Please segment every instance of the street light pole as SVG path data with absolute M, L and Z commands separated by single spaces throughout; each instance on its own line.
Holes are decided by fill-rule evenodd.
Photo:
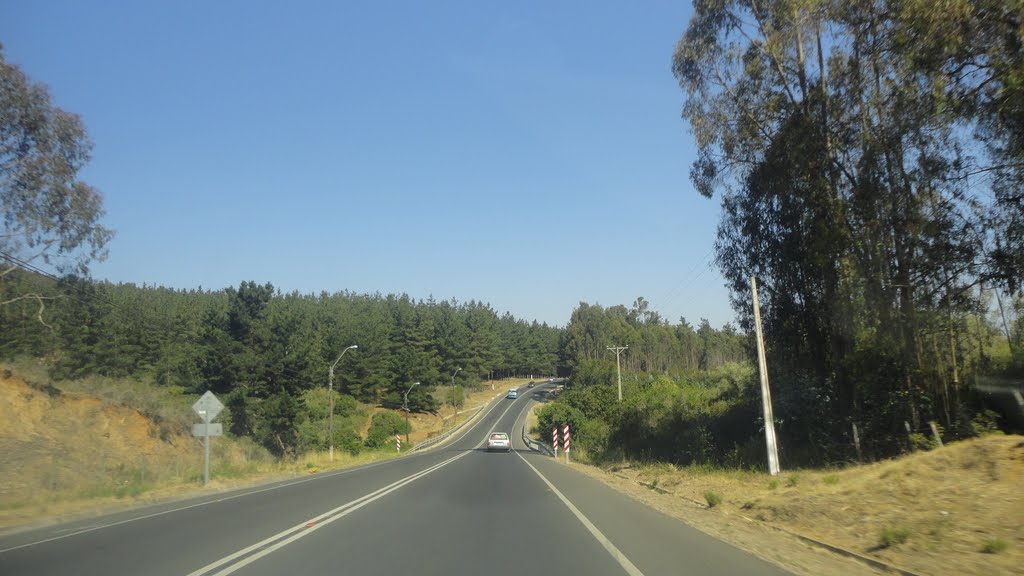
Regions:
M 454 388 L 455 384 L 455 378 L 458 372 L 462 370 L 462 367 L 456 369 L 452 376 L 452 382 L 450 391 L 450 395 L 453 407 L 453 422 L 454 424 L 454 419 L 457 414 L 457 408 L 455 400 Z
M 406 434 L 406 444 L 409 445 L 409 416 L 408 399 L 408 395 L 414 387 L 420 384 L 420 382 L 416 382 L 404 393 L 403 398 L 403 410 L 405 411 L 406 429 L 405 436 Z
M 622 401 L 621 371 L 620 362 L 620 353 L 628 348 L 628 345 L 623 347 L 607 347 L 608 350 L 615 352 L 616 356 L 617 371 L 618 379 L 618 401 Z
M 334 369 L 348 350 L 359 348 L 355 344 L 344 349 L 333 364 L 330 366 L 329 373 L 329 458 L 332 463 L 334 460 L 334 447 L 333 424 L 333 414 L 334 402 L 333 389 Z

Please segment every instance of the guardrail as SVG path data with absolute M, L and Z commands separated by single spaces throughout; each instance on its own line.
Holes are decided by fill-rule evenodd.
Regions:
M 473 408 L 474 413 L 469 417 L 449 430 L 438 435 L 430 438 L 414 446 L 410 452 L 415 452 L 419 450 L 427 448 L 447 438 L 457 431 L 459 430 L 469 423 L 473 421 L 479 411 L 489 405 L 489 403 Z
M 521 437 L 530 450 L 541 452 L 546 454 L 549 456 L 554 456 L 554 454 L 550 448 L 545 444 L 534 440 L 526 435 L 526 425 L 524 424 L 521 429 Z

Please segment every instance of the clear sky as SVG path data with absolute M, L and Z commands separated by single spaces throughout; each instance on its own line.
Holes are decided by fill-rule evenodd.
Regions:
M 93 161 L 81 176 L 104 193 L 107 225 L 116 230 L 108 261 L 93 266 L 95 278 L 187 288 L 221 288 L 249 280 L 272 283 L 283 291 L 406 293 L 415 298 L 481 300 L 521 318 L 564 326 L 578 302 L 630 305 L 640 295 L 669 320 L 708 318 L 715 327 L 734 319 L 721 275 L 710 265 L 720 202 L 699 197 L 687 178 L 695 144 L 680 114 L 684 98 L 671 73 L 672 50 L 688 23 L 691 8 L 686 1 L 614 2 L 494 2 L 484 1 L 342 2 L 6 0 L 0 4 L 0 37 L 6 59 L 49 88 L 57 105 L 81 115 L 95 144 Z

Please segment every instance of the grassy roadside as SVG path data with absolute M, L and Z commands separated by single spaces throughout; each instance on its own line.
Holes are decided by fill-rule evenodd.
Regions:
M 202 487 L 202 442 L 179 431 L 190 426 L 195 418 L 179 390 L 136 382 L 98 378 L 56 383 L 50 381 L 42 364 L 31 361 L 0 364 L 0 426 L 0 530 L 26 524 L 51 523 L 148 504 L 175 500 L 210 492 L 220 492 L 308 474 L 362 465 L 399 456 L 393 449 L 365 450 L 354 456 L 343 450 L 336 450 L 333 462 L 326 451 L 301 454 L 294 461 L 280 460 L 247 438 L 214 438 L 211 447 L 211 483 Z M 509 387 L 527 383 L 507 379 L 468 394 L 463 408 L 456 414 L 411 414 L 413 445 L 476 415 L 478 408 Z
M 665 463 L 622 462 L 585 465 L 586 454 L 573 445 L 575 469 L 685 522 L 801 574 L 831 574 L 882 573 L 863 562 L 841 557 L 792 537 L 795 533 L 887 564 L 921 574 L 1024 574 L 1024 495 L 1019 488 L 1024 480 L 1024 436 L 990 435 L 878 463 L 840 469 L 786 470 L 774 477 L 759 471 L 698 467 L 678 467 Z M 536 429 L 536 414 L 530 414 L 530 428 L 539 442 L 551 441 Z

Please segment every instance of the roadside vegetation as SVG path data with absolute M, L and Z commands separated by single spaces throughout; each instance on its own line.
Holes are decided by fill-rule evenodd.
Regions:
M 196 397 L 177 388 L 126 379 L 92 376 L 74 380 L 53 380 L 43 362 L 23 359 L 17 362 L 0 362 L 0 394 L 6 399 L 0 406 L 0 451 L 6 456 L 0 463 L 0 528 L 48 517 L 65 517 L 193 494 L 202 484 L 202 442 L 189 433 L 196 416 L 189 407 Z M 408 428 L 400 411 L 359 403 L 335 420 L 335 425 L 353 431 L 350 444 L 337 444 L 333 459 L 313 441 L 293 458 L 281 458 L 248 437 L 229 434 L 211 439 L 211 488 L 219 490 L 245 486 L 257 482 L 353 466 L 398 456 L 394 440 L 395 434 L 403 434 L 403 454 L 418 443 L 470 418 L 505 387 L 519 385 L 526 380 L 507 380 L 465 396 L 465 406 L 459 414 L 447 413 L 445 418 L 427 413 L 412 414 Z M 326 438 L 326 421 L 304 421 L 302 432 L 313 438 Z M 409 430 L 411 442 L 405 442 L 404 431 Z
M 594 476 L 678 518 L 731 541 L 743 532 L 734 525 L 756 525 L 781 529 L 921 574 L 1019 574 L 1024 561 L 1024 496 L 1019 489 L 1020 478 L 1024 477 L 1024 436 L 992 433 L 929 451 L 919 451 L 876 463 L 827 468 L 785 469 L 775 478 L 762 469 L 704 465 L 679 466 L 662 462 L 624 460 L 595 467 L 577 465 L 577 469 Z

